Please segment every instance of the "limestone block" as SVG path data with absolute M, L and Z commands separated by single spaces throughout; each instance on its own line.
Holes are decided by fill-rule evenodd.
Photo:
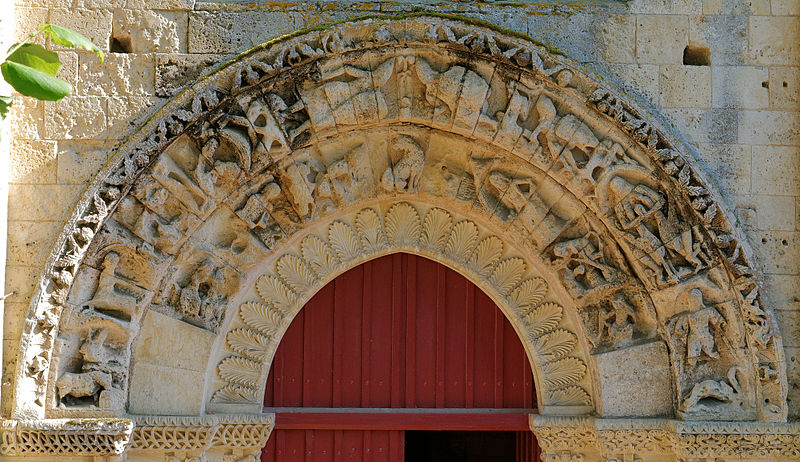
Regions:
M 243 12 L 239 13 L 223 12 L 210 12 L 198 11 L 189 14 L 188 49 L 189 53 L 230 53 L 244 50 L 270 39 L 295 30 L 294 14 L 266 15 L 260 12 Z
M 204 373 L 171 367 L 160 366 L 137 361 L 132 368 L 130 383 L 130 390 L 129 413 L 134 414 L 180 415 L 193 415 L 201 413 L 204 402 Z
M 26 317 L 28 313 L 29 307 L 28 303 L 20 302 L 12 302 L 7 299 L 4 303 L 3 318 L 4 339 L 16 339 L 20 338 Z M 17 353 L 19 345 L 15 346 L 16 351 L 11 352 L 14 357 Z M 9 357 L 4 355 L 4 358 L 9 359 Z
M 742 143 L 758 144 L 800 145 L 800 113 L 792 111 L 751 111 L 747 110 L 740 112 L 738 137 Z
M 40 138 L 43 132 L 42 126 L 43 114 L 43 102 L 27 97 L 15 95 L 8 115 L 11 137 L 15 139 L 36 139 Z
M 69 96 L 57 102 L 45 102 L 44 132 L 46 137 L 52 139 L 97 138 L 102 138 L 106 131 L 106 114 L 107 102 L 105 98 L 94 96 Z
M 528 32 L 531 36 L 560 50 L 575 60 L 583 62 L 591 62 L 596 61 L 596 53 L 597 49 L 593 29 L 596 16 L 586 14 L 552 15 L 530 15 L 528 22 Z
M 112 144 L 96 141 L 75 140 L 77 141 L 59 141 L 57 149 L 57 181 L 61 184 L 84 184 L 92 179 L 110 157 Z
M 41 221 L 64 221 L 71 212 L 70 208 L 67 204 L 74 204 L 83 186 L 73 185 L 36 185 L 14 184 L 9 186 L 9 204 L 13 204 L 9 208 L 8 217 L 9 221 L 19 220 Z
M 771 10 L 770 0 L 703 0 L 703 15 L 769 15 Z
M 771 0 L 771 13 L 774 15 L 791 15 L 795 16 L 800 15 L 800 4 L 795 0 Z
M 599 49 L 597 58 L 602 61 L 613 63 L 631 63 L 635 62 L 636 29 L 636 17 L 632 15 L 610 15 L 612 16 L 598 18 L 596 22 L 596 44 Z
M 797 255 L 800 255 L 800 234 L 792 231 L 760 231 L 755 234 L 756 239 L 750 239 L 751 244 L 756 253 L 760 258 L 756 261 L 762 273 L 773 274 L 800 274 L 800 260 Z
M 689 25 L 687 16 L 678 16 L 642 15 L 637 17 L 636 46 L 638 63 L 675 64 L 682 63 L 684 50 L 689 41 Z
M 787 67 L 769 67 L 769 92 L 770 104 L 772 108 L 781 109 L 800 109 L 800 69 Z
M 664 109 L 663 112 L 678 129 L 678 133 L 688 137 L 690 141 L 698 143 L 738 143 L 738 112 L 727 109 L 712 109 L 708 110 L 696 109 Z
M 639 96 L 652 103 L 657 104 L 659 93 L 659 66 L 651 64 L 613 64 L 600 62 L 593 65 L 594 68 L 612 82 L 617 87 L 622 89 L 629 94 Z
M 776 310 L 797 310 L 800 306 L 800 294 L 796 293 L 796 288 L 800 286 L 800 276 L 794 275 L 787 275 L 771 274 L 764 277 L 765 290 L 763 292 L 769 305 Z M 800 330 L 795 333 L 789 335 L 800 335 Z
M 785 195 L 800 196 L 800 184 L 797 180 L 800 176 L 800 147 L 778 146 L 754 146 L 753 151 L 753 158 L 752 185 L 753 191 L 757 191 L 763 194 Z
M 215 337 L 213 333 L 159 313 L 149 309 L 145 316 L 139 333 L 133 347 L 134 356 L 136 360 L 156 365 L 201 372 L 206 370 L 209 353 Z
M 757 215 L 757 227 L 761 230 L 775 230 L 794 231 L 796 218 L 795 209 L 795 196 L 754 195 L 753 198 Z
M 102 50 L 108 50 L 112 21 L 112 13 L 108 10 L 77 8 L 55 8 L 50 10 L 49 22 L 55 24 L 73 29 L 81 33 L 89 38 Z
M 23 7 L 17 6 L 14 11 L 15 30 L 14 31 L 14 40 L 19 41 L 24 39 L 28 35 L 36 30 L 39 24 L 48 23 L 48 9 L 45 7 Z M 44 44 L 44 36 L 39 36 L 32 43 Z
M 134 53 L 143 52 L 179 52 L 186 49 L 187 12 L 154 11 L 150 10 L 116 10 L 114 14 L 112 36 L 122 43 L 127 43 L 130 47 L 129 51 Z
M 78 69 L 79 53 L 72 51 L 59 51 L 58 53 L 60 61 L 62 65 L 56 76 L 70 83 L 73 87 L 73 93 L 78 85 L 77 75 L 78 77 Z M 95 55 L 93 55 L 97 59 Z
M 671 14 L 702 14 L 703 0 L 634 0 L 627 4 L 631 13 L 640 14 L 660 14 L 664 15 Z
M 126 8 L 133 9 L 152 9 L 175 10 L 192 10 L 197 0 L 127 0 L 126 4 Z M 118 5 L 123 0 L 116 0 Z
M 713 181 L 714 185 L 718 188 L 724 197 L 731 197 L 735 195 L 745 195 L 751 192 L 751 157 L 752 151 L 751 146 L 731 144 L 701 144 L 700 149 L 700 155 L 697 159 L 705 172 Z
M 800 310 L 794 309 L 788 310 L 775 310 L 776 320 L 780 329 L 785 347 L 800 347 Z
M 204 73 L 212 69 L 215 64 L 229 60 L 231 55 L 204 54 L 206 55 L 181 54 L 157 55 L 155 66 L 155 95 L 161 97 L 169 97 L 175 94 L 180 89 L 194 82 Z
M 707 108 L 711 107 L 712 97 L 711 68 L 706 66 L 694 66 L 672 65 L 670 66 L 662 66 L 659 73 L 660 103 L 661 107 Z
M 789 419 L 797 419 L 800 415 L 800 348 L 792 347 L 786 347 L 785 353 L 787 368 L 787 374 L 789 385 L 789 390 L 787 398 L 789 410 Z
M 690 28 L 689 38 L 691 43 L 703 45 L 709 48 L 712 65 L 732 65 L 749 63 L 747 48 L 748 23 L 746 16 L 718 16 L 701 16 L 691 18 L 689 22 Z
M 109 139 L 119 139 L 130 134 L 145 119 L 161 106 L 164 99 L 147 96 L 117 96 L 108 99 L 108 130 L 107 135 Z
M 130 95 L 137 96 L 152 95 L 154 91 L 154 79 L 153 74 L 154 66 L 153 57 L 145 54 L 126 54 L 110 53 L 102 64 L 95 55 L 84 54 L 80 55 L 80 70 L 78 78 L 78 92 L 82 95 L 112 96 L 119 95 Z
M 784 16 L 773 17 L 759 16 L 749 17 L 750 25 L 750 51 L 753 58 L 759 64 L 796 65 L 800 64 L 800 17 Z
M 672 399 L 671 372 L 668 367 L 669 361 L 665 342 L 658 341 L 595 355 L 603 394 L 602 412 L 604 417 L 619 417 L 638 416 L 642 417 L 663 416 L 671 416 L 673 407 Z
M 56 173 L 54 164 L 56 144 L 54 141 L 46 141 L 17 139 L 12 141 L 11 152 L 11 157 L 9 177 L 9 182 L 14 183 L 55 183 Z
M 14 293 L 9 297 L 9 301 L 25 302 L 29 301 L 35 291 L 37 279 L 41 274 L 41 268 L 32 266 L 22 266 L 14 264 L 15 262 L 8 260 L 6 267 L 5 278 L 5 289 L 6 293 Z
M 55 221 L 43 222 L 21 221 L 10 221 L 8 225 L 8 239 L 7 256 L 8 260 L 17 264 L 43 267 L 61 229 L 60 223 Z
M 769 76 L 768 69 L 764 67 L 724 66 L 712 66 L 712 81 L 713 107 L 724 107 L 754 109 L 765 108 L 769 106 Z

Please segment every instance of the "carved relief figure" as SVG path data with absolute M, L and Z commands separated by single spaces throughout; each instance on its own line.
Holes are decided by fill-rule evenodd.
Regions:
M 230 274 L 232 270 L 215 264 L 211 259 L 204 259 L 191 274 L 185 285 L 176 285 L 170 303 L 177 308 L 178 312 L 189 321 L 199 322 L 203 327 L 215 331 L 221 324 L 227 299 L 226 285 L 231 285 Z
M 740 381 L 744 376 L 744 370 L 738 366 L 732 366 L 727 373 L 727 380 L 705 380 L 695 384 L 691 391 L 682 402 L 678 411 L 682 418 L 693 416 L 699 416 L 721 418 L 727 418 L 734 415 L 737 411 L 735 405 L 740 403 L 746 394 Z M 725 407 L 730 404 L 735 406 Z
M 700 289 L 695 288 L 681 293 L 675 304 L 688 307 L 689 311 L 677 315 L 667 322 L 675 336 L 685 342 L 686 348 L 686 359 L 689 365 L 693 366 L 704 358 L 716 359 L 720 357 L 716 347 L 716 338 L 711 329 L 720 333 L 726 322 L 724 318 L 715 308 L 705 306 Z
M 645 257 L 640 260 L 652 273 L 659 284 L 669 282 L 674 283 L 688 274 L 695 274 L 704 267 L 708 259 L 701 244 L 701 237 L 696 229 L 679 222 L 670 208 L 666 217 L 662 211 L 667 200 L 661 193 L 645 185 L 641 184 L 635 186 L 619 176 L 615 176 L 609 183 L 609 197 L 615 203 L 614 212 L 620 227 L 627 233 L 628 239 L 635 249 L 643 253 Z M 674 261 L 680 264 L 682 259 L 688 268 L 679 271 Z
M 69 400 L 75 401 L 75 399 L 90 398 L 92 404 L 105 409 L 114 408 L 121 404 L 122 396 L 121 387 L 126 377 L 126 368 L 119 363 L 120 355 L 118 349 L 105 343 L 109 333 L 107 329 L 92 330 L 79 348 L 83 363 L 79 373 L 66 372 L 56 381 L 57 399 L 60 404 L 64 404 Z
M 390 167 L 384 173 L 381 180 L 382 185 L 387 191 L 408 192 L 412 192 L 418 189 L 424 165 L 425 157 L 423 149 L 411 136 L 405 135 L 399 135 L 394 142 L 392 146 L 394 150 L 401 153 L 400 158 Z
M 339 205 L 353 202 L 362 196 L 371 178 L 371 168 L 365 145 L 361 144 L 345 152 L 344 157 L 327 166 L 325 172 L 321 172 L 317 175 L 316 186 L 313 194 L 317 205 L 324 211 Z
M 115 272 L 120 261 L 120 255 L 115 252 L 108 252 L 105 257 L 102 264 L 102 270 L 99 277 L 97 289 L 92 297 L 85 305 L 98 311 L 129 321 L 133 316 L 138 305 L 145 296 L 145 292 L 142 288 L 123 280 L 116 276 Z
M 605 290 L 617 287 L 623 282 L 624 277 L 620 270 L 606 262 L 606 257 L 604 253 L 604 243 L 593 231 L 583 237 L 558 242 L 553 247 L 553 262 L 556 267 L 561 269 L 565 280 L 572 290 L 576 292 L 578 296 L 586 296 L 598 289 Z
M 302 218 L 310 216 L 314 211 L 314 199 L 313 194 L 316 184 L 310 180 L 316 176 L 316 172 L 312 172 L 312 167 L 307 159 L 296 159 L 284 166 L 283 170 L 280 175 L 281 184 L 297 213 Z

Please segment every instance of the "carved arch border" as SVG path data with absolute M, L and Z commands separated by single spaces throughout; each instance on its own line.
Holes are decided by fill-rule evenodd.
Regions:
M 732 278 L 730 289 L 735 293 L 734 311 L 743 323 L 748 360 L 746 367 L 755 378 L 757 390 L 752 393 L 760 420 L 786 420 L 786 374 L 780 337 L 771 310 L 761 301 L 760 286 L 752 266 L 750 252 L 726 209 L 712 187 L 694 167 L 685 149 L 644 112 L 623 101 L 614 91 L 580 69 L 577 65 L 526 40 L 480 25 L 447 18 L 406 15 L 398 18 L 366 19 L 333 27 L 329 30 L 295 34 L 258 47 L 211 74 L 173 99 L 120 147 L 114 158 L 83 195 L 47 263 L 25 323 L 16 374 L 14 418 L 41 418 L 45 416 L 47 391 L 52 389 L 50 366 L 54 358 L 62 311 L 78 270 L 100 229 L 140 175 L 154 163 L 167 146 L 189 129 L 203 123 L 211 123 L 206 114 L 234 105 L 230 98 L 258 88 L 259 84 L 280 74 L 291 75 L 291 70 L 346 50 L 413 44 L 437 50 L 451 50 L 514 68 L 523 79 L 541 82 L 570 96 L 574 104 L 624 131 L 656 168 L 654 177 L 675 192 L 668 197 L 701 231 L 712 254 L 721 259 L 721 264 Z
M 252 412 L 259 412 L 273 358 L 281 339 L 294 318 L 313 295 L 337 276 L 365 262 L 386 255 L 403 252 L 426 257 L 453 269 L 473 282 L 495 302 L 515 330 L 526 352 L 533 371 L 540 410 L 550 414 L 581 415 L 591 413 L 594 407 L 593 378 L 575 325 L 574 308 L 561 306 L 565 301 L 558 297 L 538 271 L 541 267 L 485 226 L 461 214 L 413 199 L 399 199 L 356 207 L 315 224 L 310 232 L 302 232 L 269 258 L 268 269 L 254 284 L 255 296 L 246 298 L 221 334 L 227 348 L 219 352 L 214 383 L 208 409 L 212 412 L 230 413 L 242 408 L 227 405 L 254 404 Z

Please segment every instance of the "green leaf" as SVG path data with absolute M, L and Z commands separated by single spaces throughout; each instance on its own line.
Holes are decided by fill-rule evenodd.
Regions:
M 46 73 L 52 76 L 56 75 L 61 66 L 57 53 L 47 50 L 41 46 L 36 44 L 23 44 L 6 59 L 35 69 Z
M 6 61 L 0 65 L 0 69 L 5 80 L 16 90 L 23 95 L 33 97 L 40 100 L 57 101 L 72 93 L 72 86 L 67 82 L 28 66 L 11 61 Z
M 54 43 L 62 46 L 82 49 L 94 52 L 99 56 L 101 62 L 103 62 L 104 56 L 102 52 L 90 39 L 75 31 L 64 27 L 48 24 L 40 24 L 39 28 L 46 33 Z
M 0 96 L 0 118 L 3 119 L 8 115 L 9 109 L 13 102 L 13 98 L 10 96 Z

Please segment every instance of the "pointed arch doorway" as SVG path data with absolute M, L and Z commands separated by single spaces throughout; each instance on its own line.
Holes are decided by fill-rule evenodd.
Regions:
M 264 404 L 266 412 L 276 412 L 276 427 L 262 453 L 262 461 L 353 461 L 454 460 L 532 461 L 538 458 L 538 447 L 528 427 L 528 416 L 536 406 L 533 376 L 523 346 L 510 323 L 487 295 L 460 274 L 434 261 L 408 254 L 395 254 L 369 261 L 343 274 L 319 291 L 295 318 L 279 345 L 267 382 Z

